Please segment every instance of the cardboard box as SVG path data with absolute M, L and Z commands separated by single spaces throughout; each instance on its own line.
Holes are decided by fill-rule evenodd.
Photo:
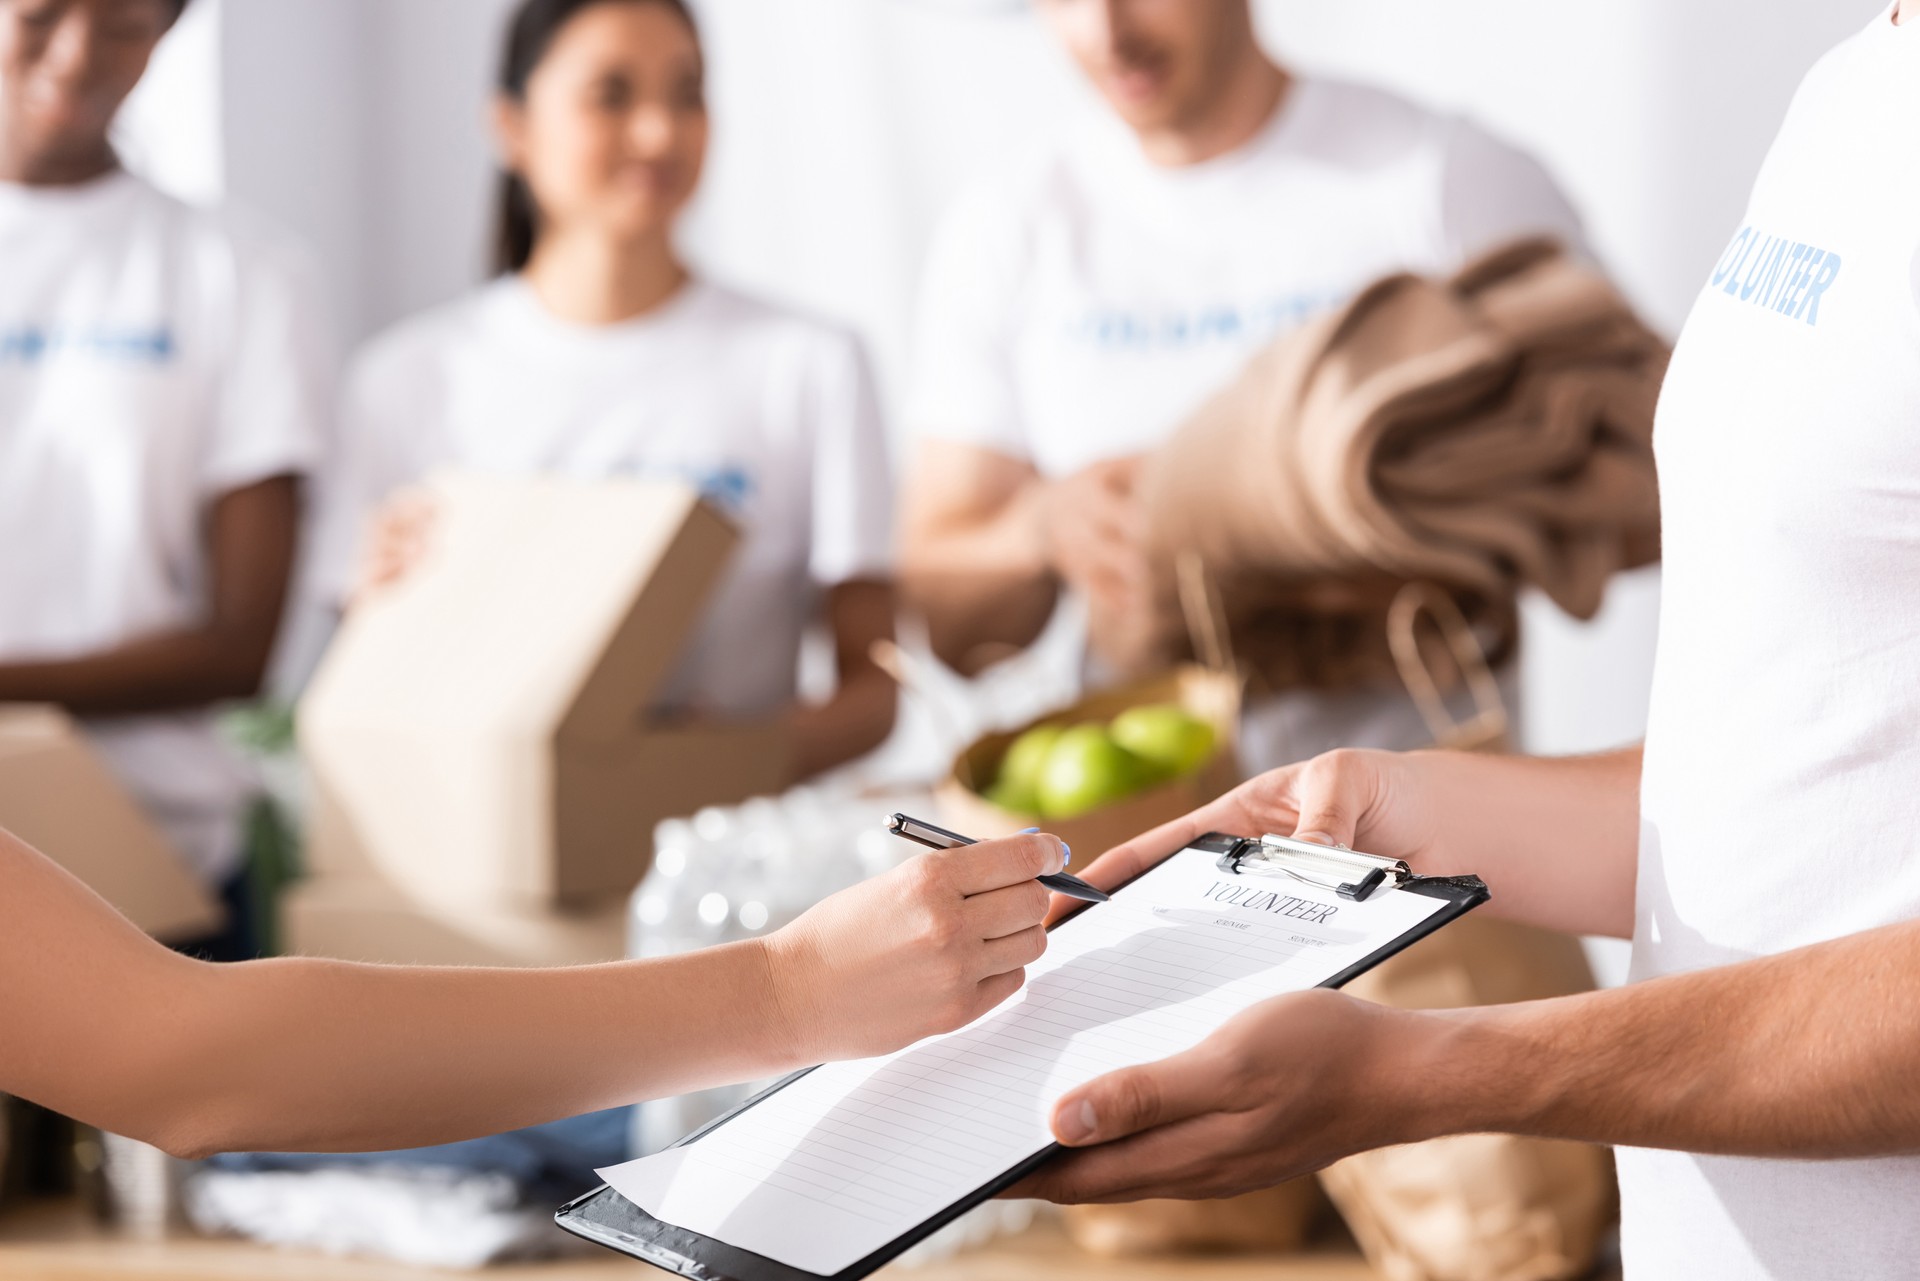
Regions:
M 162 941 L 179 942 L 210 935 L 224 924 L 224 910 L 91 749 L 79 727 L 60 709 L 48 706 L 0 705 L 0 825 L 74 874 L 147 933 Z
M 1038 823 L 1076 850 L 1076 862 L 1083 864 L 1116 845 L 1214 800 L 1242 780 L 1235 746 L 1241 702 L 1241 681 L 1236 675 L 1195 665 L 1092 694 L 1071 706 L 1013 730 L 985 736 L 961 752 L 935 794 L 945 825 L 976 838 L 1006 836 Z M 1213 758 L 1197 772 L 1170 781 L 1103 808 L 1069 819 L 1041 820 L 999 808 L 979 793 L 995 779 L 1006 751 L 1021 734 L 1039 725 L 1069 726 L 1109 720 L 1132 706 L 1176 702 L 1214 727 L 1217 747 Z
M 532 966 L 587 964 L 621 959 L 625 955 L 624 907 L 613 906 L 587 913 L 462 909 L 446 915 L 418 906 L 393 887 L 373 879 L 319 877 L 296 884 L 282 900 L 282 933 L 291 954 L 380 963 L 430 965 Z
M 313 854 L 319 867 L 373 870 L 425 907 L 524 908 L 593 903 L 631 891 L 649 865 L 652 828 L 660 819 L 778 789 L 788 758 L 782 736 L 770 727 L 662 729 L 647 722 L 654 691 L 673 669 L 738 538 L 730 526 L 685 486 L 647 482 L 447 476 L 432 482 L 436 514 L 425 558 L 402 581 L 355 604 L 299 707 L 297 734 L 317 788 L 337 822 L 321 825 Z

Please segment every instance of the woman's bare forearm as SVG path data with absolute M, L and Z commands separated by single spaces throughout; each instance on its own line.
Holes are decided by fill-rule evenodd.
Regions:
M 675 958 L 550 970 L 389 967 L 299 958 L 218 966 L 176 955 L 148 939 L 67 873 L 0 831 L 0 1018 L 0 1088 L 88 1122 L 190 1155 L 222 1150 L 339 1150 L 401 1147 L 453 1140 L 729 1080 L 755 1079 L 799 1064 L 808 1045 L 771 979 L 769 945 L 755 941 Z
M 765 938 L 663 959 L 548 970 L 373 966 L 303 958 L 214 966 L 164 950 L 53 862 L 0 830 L 0 1090 L 184 1155 L 257 1149 L 380 1150 L 451 1141 L 704 1086 L 762 1078 L 808 1063 L 883 1054 L 970 1023 L 1011 995 L 1046 944 L 1041 924 L 1049 896 L 1036 878 L 1061 869 L 1066 851 L 1057 839 L 1034 833 L 926 855 L 829 897 Z
M 688 956 L 552 970 L 427 969 L 291 959 L 236 966 L 197 965 L 184 982 L 151 1058 L 123 1076 L 132 1084 L 126 1117 L 106 1122 L 134 1133 L 166 1117 L 153 1141 L 186 1155 L 233 1150 L 350 1151 L 446 1142 L 722 1083 L 767 1077 L 803 1064 L 777 1005 L 764 944 L 747 942 Z

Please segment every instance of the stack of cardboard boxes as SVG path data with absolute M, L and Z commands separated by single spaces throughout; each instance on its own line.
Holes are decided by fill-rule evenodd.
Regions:
M 62 710 L 47 705 L 0 705 L 0 826 L 64 867 L 149 934 L 165 942 L 182 942 L 207 936 L 222 926 L 224 912 L 88 745 L 79 727 Z
M 788 762 L 783 736 L 771 726 L 668 726 L 650 718 L 657 691 L 679 660 L 738 536 L 687 487 L 639 481 L 583 482 L 465 476 L 434 481 L 431 545 L 410 573 L 355 604 L 299 709 L 299 739 L 312 787 L 306 846 L 310 879 L 294 889 L 285 907 L 285 934 L 293 951 L 352 959 L 441 964 L 562 964 L 622 956 L 624 901 L 649 866 L 653 826 L 661 819 L 778 790 Z

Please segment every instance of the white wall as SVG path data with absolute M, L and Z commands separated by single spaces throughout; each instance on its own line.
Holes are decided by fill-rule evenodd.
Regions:
M 169 191 L 187 200 L 216 202 L 226 189 L 225 152 L 221 131 L 222 99 L 221 56 L 223 0 L 205 0 L 191 6 L 158 50 L 143 79 L 125 105 L 115 126 L 115 145 L 127 162 Z
M 703 0 L 712 69 L 716 150 L 687 245 L 713 274 L 858 325 L 875 348 L 885 388 L 898 389 L 917 265 L 935 214 L 972 172 L 1067 110 L 1084 92 L 1028 11 L 998 0 Z M 1475 117 L 1541 153 L 1584 207 L 1599 251 L 1650 318 L 1673 332 L 1740 214 L 1749 183 L 1801 74 L 1821 52 L 1883 7 L 1883 0 L 1620 0 L 1597 6 L 1501 0 L 1257 0 L 1265 39 L 1289 61 L 1381 82 Z M 141 115 L 146 147 L 199 187 L 215 186 L 271 212 L 314 239 L 330 265 L 342 339 L 356 339 L 404 314 L 456 294 L 483 276 L 492 177 L 483 117 L 505 0 L 208 0 L 174 39 L 166 90 Z M 1525 738 L 1536 750 L 1575 751 L 1629 741 L 1642 731 L 1657 601 L 1657 574 L 1621 580 L 1600 621 L 1584 628 L 1530 602 Z M 225 137 L 212 149 L 200 143 L 223 109 Z M 202 82 L 217 64 L 217 92 Z
M 220 64 L 225 112 L 223 128 L 228 193 L 297 230 L 319 254 L 335 287 L 330 301 L 341 347 L 357 342 L 375 318 L 370 312 L 365 284 L 374 277 L 371 246 L 384 237 L 384 227 L 371 215 L 377 175 L 365 166 L 371 107 L 364 54 L 367 40 L 378 33 L 365 19 L 372 10 L 351 0 L 225 0 Z
M 498 58 L 499 32 L 511 0 L 357 0 L 369 14 L 364 56 L 368 126 L 362 164 L 373 190 L 366 210 L 373 228 L 363 306 L 370 328 L 377 328 L 454 295 L 481 278 L 485 268 L 492 193 L 492 157 L 485 130 L 486 108 Z M 301 0 L 335 4 L 342 0 Z

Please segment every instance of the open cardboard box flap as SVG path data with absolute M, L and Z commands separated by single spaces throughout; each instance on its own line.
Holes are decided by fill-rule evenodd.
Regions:
M 86 742 L 83 732 L 67 714 L 52 706 L 0 705 L 0 826 L 36 848 L 77 877 L 148 934 L 165 942 L 181 942 L 210 935 L 224 923 L 223 910 Z
M 486 966 L 554 966 L 599 963 L 625 956 L 624 907 L 612 905 L 580 913 L 537 910 L 479 909 L 469 906 L 442 913 L 416 903 L 382 880 L 322 876 L 291 887 L 282 905 L 282 922 L 290 953 L 387 964 Z
M 731 526 L 684 485 L 634 480 L 582 481 L 459 475 L 431 481 L 436 516 L 424 560 L 399 582 L 355 604 L 299 708 L 299 737 L 305 757 L 372 868 L 423 904 L 522 907 L 588 902 L 629 891 L 645 872 L 653 823 L 704 804 L 738 800 L 780 785 L 786 744 L 772 727 L 677 732 L 648 725 L 647 707 L 676 663 L 738 538 Z

